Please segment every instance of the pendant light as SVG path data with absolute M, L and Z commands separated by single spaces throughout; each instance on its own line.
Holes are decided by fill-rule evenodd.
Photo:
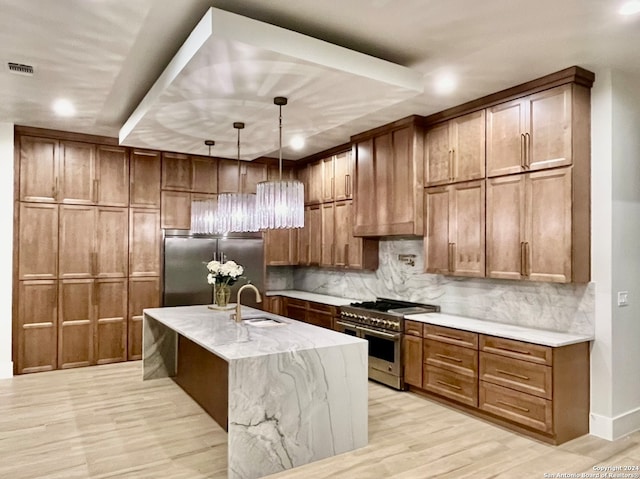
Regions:
M 215 216 L 217 208 L 217 203 L 215 199 L 211 198 L 212 199 L 200 199 L 192 201 L 191 206 L 191 233 L 196 234 L 215 234 Z M 211 157 L 211 147 L 215 145 L 215 140 L 205 140 L 204 143 L 209 148 L 209 157 Z
M 304 187 L 301 181 L 293 179 L 282 180 L 282 106 L 287 105 L 287 97 L 275 97 L 273 103 L 279 107 L 279 179 L 275 181 L 264 181 L 257 184 L 256 205 L 259 228 L 264 229 L 277 229 L 300 228 L 304 227 Z
M 217 208 L 215 218 L 215 229 L 218 234 L 225 234 L 231 232 L 255 232 L 259 230 L 256 218 L 256 194 L 242 193 L 242 185 L 240 151 L 240 130 L 245 128 L 245 124 L 241 122 L 234 122 L 233 127 L 237 129 L 237 157 L 238 179 L 238 191 L 235 193 L 223 193 L 218 195 Z

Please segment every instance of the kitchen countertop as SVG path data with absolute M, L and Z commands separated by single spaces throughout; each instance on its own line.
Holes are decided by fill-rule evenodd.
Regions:
M 553 347 L 559 347 L 582 342 L 595 340 L 594 336 L 574 334 L 531 328 L 490 321 L 481 320 L 442 313 L 426 313 L 422 314 L 408 315 L 404 318 L 409 320 L 468 331 L 494 336 Z
M 306 323 L 245 306 L 241 310 L 243 320 L 260 317 L 275 318 L 282 322 L 283 326 L 256 327 L 245 322 L 237 323 L 230 319 L 230 314 L 236 311 L 214 311 L 205 306 L 186 306 L 180 307 L 145 309 L 143 312 L 212 353 L 228 361 L 277 353 L 285 353 L 366 342 L 364 340 Z
M 338 297 L 296 290 L 272 290 L 265 293 L 266 296 L 284 296 L 297 299 L 315 302 L 335 306 L 344 306 L 354 302 L 361 302 L 362 300 Z M 370 299 L 375 301 L 375 298 Z
M 143 376 L 145 380 L 179 375 L 178 363 L 189 357 L 180 354 L 179 336 L 186 338 L 227 362 L 227 401 L 222 407 L 227 407 L 228 479 L 254 479 L 366 446 L 368 439 L 368 348 L 365 340 L 248 307 L 242 306 L 242 318 L 272 318 L 282 321 L 284 325 L 261 327 L 243 322 L 237 323 L 229 318 L 232 311 L 214 311 L 205 306 L 144 309 L 143 322 Z M 220 389 L 215 381 L 200 385 L 199 391 L 214 400 L 219 397 Z

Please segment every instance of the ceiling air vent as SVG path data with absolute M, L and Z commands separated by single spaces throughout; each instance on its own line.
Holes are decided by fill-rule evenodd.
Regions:
M 8 62 L 8 68 L 10 72 L 21 75 L 29 76 L 33 76 L 34 72 L 33 66 L 29 65 L 11 62 Z

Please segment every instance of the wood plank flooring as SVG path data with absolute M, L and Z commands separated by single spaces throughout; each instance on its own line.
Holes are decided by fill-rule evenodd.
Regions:
M 117 478 L 190 479 L 226 477 L 226 433 L 169 378 L 143 382 L 140 361 L 20 376 L 0 381 L 0 478 L 23 479 L 113 479 Z M 332 478 L 366 479 L 389 478 L 542 478 L 545 474 L 593 472 L 593 465 L 640 465 L 640 432 L 612 443 L 588 435 L 557 447 L 547 445 L 487 423 L 413 394 L 398 392 L 375 383 L 369 383 L 369 445 L 362 449 L 290 470 L 270 477 L 307 479 Z

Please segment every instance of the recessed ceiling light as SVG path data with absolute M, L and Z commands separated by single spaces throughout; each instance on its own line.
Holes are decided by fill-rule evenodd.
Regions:
M 640 13 L 640 0 L 632 0 L 624 3 L 619 9 L 618 13 L 625 16 Z
M 299 135 L 295 135 L 290 141 L 290 146 L 295 150 L 301 150 L 305 145 L 305 141 L 303 137 Z
M 452 92 L 456 89 L 457 85 L 457 78 L 453 74 L 449 73 L 445 73 L 436 77 L 434 84 L 434 87 L 437 94 L 444 95 L 448 94 Z
M 75 115 L 76 110 L 72 103 L 66 99 L 59 99 L 54 102 L 52 107 L 54 111 L 58 116 L 69 117 Z

